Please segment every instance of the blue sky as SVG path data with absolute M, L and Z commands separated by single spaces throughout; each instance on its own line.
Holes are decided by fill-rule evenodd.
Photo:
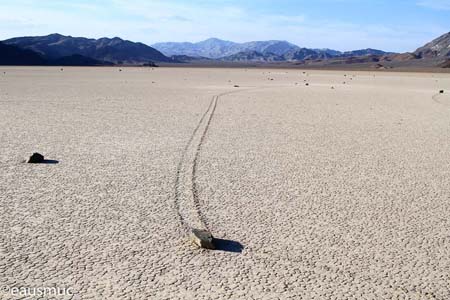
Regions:
M 0 40 L 17 36 L 44 35 L 56 32 L 67 35 L 97 38 L 118 36 L 124 38 L 149 44 L 166 41 L 198 41 L 211 37 L 241 42 L 246 41 L 276 39 L 289 41 L 304 47 L 317 48 L 331 48 L 339 50 L 351 50 L 369 47 L 398 52 L 411 51 L 442 34 L 450 31 L 450 0 L 296 0 L 254 0 L 250 1 L 222 0 L 212 0 L 208 1 L 196 0 L 185 1 L 179 0 L 69 0 L 0 0 Z

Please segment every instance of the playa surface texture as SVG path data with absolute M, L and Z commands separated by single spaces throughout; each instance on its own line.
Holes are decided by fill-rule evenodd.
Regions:
M 317 71 L 245 69 L 135 68 L 25 68 L 3 67 L 0 75 L 0 287 L 70 287 L 74 295 L 57 299 L 439 299 L 450 299 L 450 74 Z M 197 249 L 190 241 L 190 228 L 209 229 L 215 238 L 216 250 Z M 30 164 L 21 162 L 36 151 L 52 163 Z M 15 299 L 3 288 L 0 299 Z

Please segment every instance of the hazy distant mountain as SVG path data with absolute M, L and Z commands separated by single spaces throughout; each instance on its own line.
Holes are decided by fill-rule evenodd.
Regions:
M 340 51 L 335 50 L 326 48 L 322 49 L 311 49 L 317 52 L 322 53 L 328 56 L 333 57 L 342 55 L 342 52 Z
M 184 55 L 173 55 L 169 57 L 176 62 L 197 62 L 201 61 L 205 62 L 212 61 L 212 59 L 204 57 L 196 57 Z
M 233 49 L 233 51 L 236 49 L 240 49 L 240 52 L 249 51 L 254 51 L 262 53 L 274 54 L 280 56 L 284 55 L 290 51 L 294 51 L 300 49 L 300 47 L 285 41 L 269 40 L 271 41 L 258 41 L 243 43 Z
M 331 54 L 327 51 L 323 50 L 317 50 L 305 48 L 300 48 L 300 49 L 288 52 L 283 56 L 285 60 L 290 61 L 312 60 L 319 59 L 325 59 L 330 58 L 335 56 Z
M 380 50 L 372 49 L 368 49 L 343 52 L 331 49 L 315 49 L 301 48 L 289 42 L 275 40 L 238 43 L 212 38 L 210 39 L 196 43 L 176 43 L 172 42 L 168 43 L 157 43 L 152 46 L 166 55 L 184 55 L 194 57 L 204 57 L 229 61 L 235 59 L 238 61 L 245 61 L 247 56 L 249 61 L 257 61 L 261 60 L 274 61 L 279 61 L 281 56 L 287 61 L 299 61 L 307 59 L 327 59 L 335 57 L 367 56 L 370 55 L 385 55 L 389 53 Z M 280 57 L 269 57 L 275 55 Z
M 165 62 L 171 61 L 169 58 L 153 48 L 141 43 L 136 43 L 118 38 L 108 39 L 110 38 L 92 39 L 77 37 L 65 36 L 58 34 L 52 34 L 47 36 L 27 37 L 21 37 L 9 39 L 4 41 L 5 44 L 14 45 L 24 49 L 29 49 L 39 53 L 48 59 L 57 59 L 65 56 L 80 55 L 102 61 L 107 61 L 117 63 L 134 64 L 139 63 L 145 63 L 150 61 Z
M 285 41 L 258 41 L 242 43 L 237 43 L 229 41 L 226 41 L 215 38 L 211 38 L 197 43 L 190 43 L 186 42 L 182 43 L 176 43 L 172 42 L 166 43 L 158 43 L 151 46 L 168 56 L 177 55 L 185 55 L 194 57 L 198 56 L 210 58 L 222 58 L 236 54 L 241 52 L 254 51 L 262 53 L 271 53 L 280 56 L 293 49 L 299 49 L 299 47 Z
M 422 47 L 418 48 L 414 53 L 416 55 L 421 58 L 450 58 L 450 32 L 449 32 L 428 43 Z
M 46 60 L 42 56 L 35 52 L 31 50 L 22 49 L 18 47 L 4 44 L 0 42 L 0 65 L 42 65 L 46 64 Z
M 285 60 L 283 56 L 280 56 L 276 54 L 267 52 L 263 53 L 256 51 L 244 51 L 225 57 L 221 58 L 222 61 L 241 62 L 276 62 L 283 61 Z
M 168 56 L 181 55 L 193 57 L 219 58 L 230 54 L 229 49 L 238 44 L 236 43 L 222 40 L 214 38 L 211 38 L 197 43 L 183 42 L 182 43 L 174 42 L 160 43 L 154 44 L 151 46 Z
M 342 56 L 348 57 L 353 56 L 361 56 L 382 55 L 395 54 L 391 52 L 387 52 L 380 50 L 368 48 L 368 49 L 355 50 L 351 51 L 344 52 L 343 51 Z

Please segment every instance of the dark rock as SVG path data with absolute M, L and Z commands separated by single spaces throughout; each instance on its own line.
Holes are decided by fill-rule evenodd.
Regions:
M 234 85 L 235 88 L 238 88 L 240 86 L 238 85 Z
M 33 153 L 33 155 L 31 155 L 27 162 L 28 163 L 43 163 L 44 161 L 44 156 L 38 153 Z
M 191 235 L 191 239 L 194 244 L 201 248 L 214 250 L 215 248 L 213 241 L 213 237 L 211 233 L 210 232 L 206 230 L 196 229 L 192 229 Z
M 443 94 L 444 92 L 444 90 L 440 90 L 440 92 L 438 93 Z

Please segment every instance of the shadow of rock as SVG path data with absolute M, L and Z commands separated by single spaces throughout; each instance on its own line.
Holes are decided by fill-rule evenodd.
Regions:
M 231 252 L 238 253 L 242 253 L 244 246 L 240 243 L 236 241 L 221 239 L 214 238 L 213 241 L 215 248 L 215 250 L 220 251 Z
M 51 160 L 45 159 L 40 163 L 43 164 L 57 164 L 60 162 L 57 160 Z

